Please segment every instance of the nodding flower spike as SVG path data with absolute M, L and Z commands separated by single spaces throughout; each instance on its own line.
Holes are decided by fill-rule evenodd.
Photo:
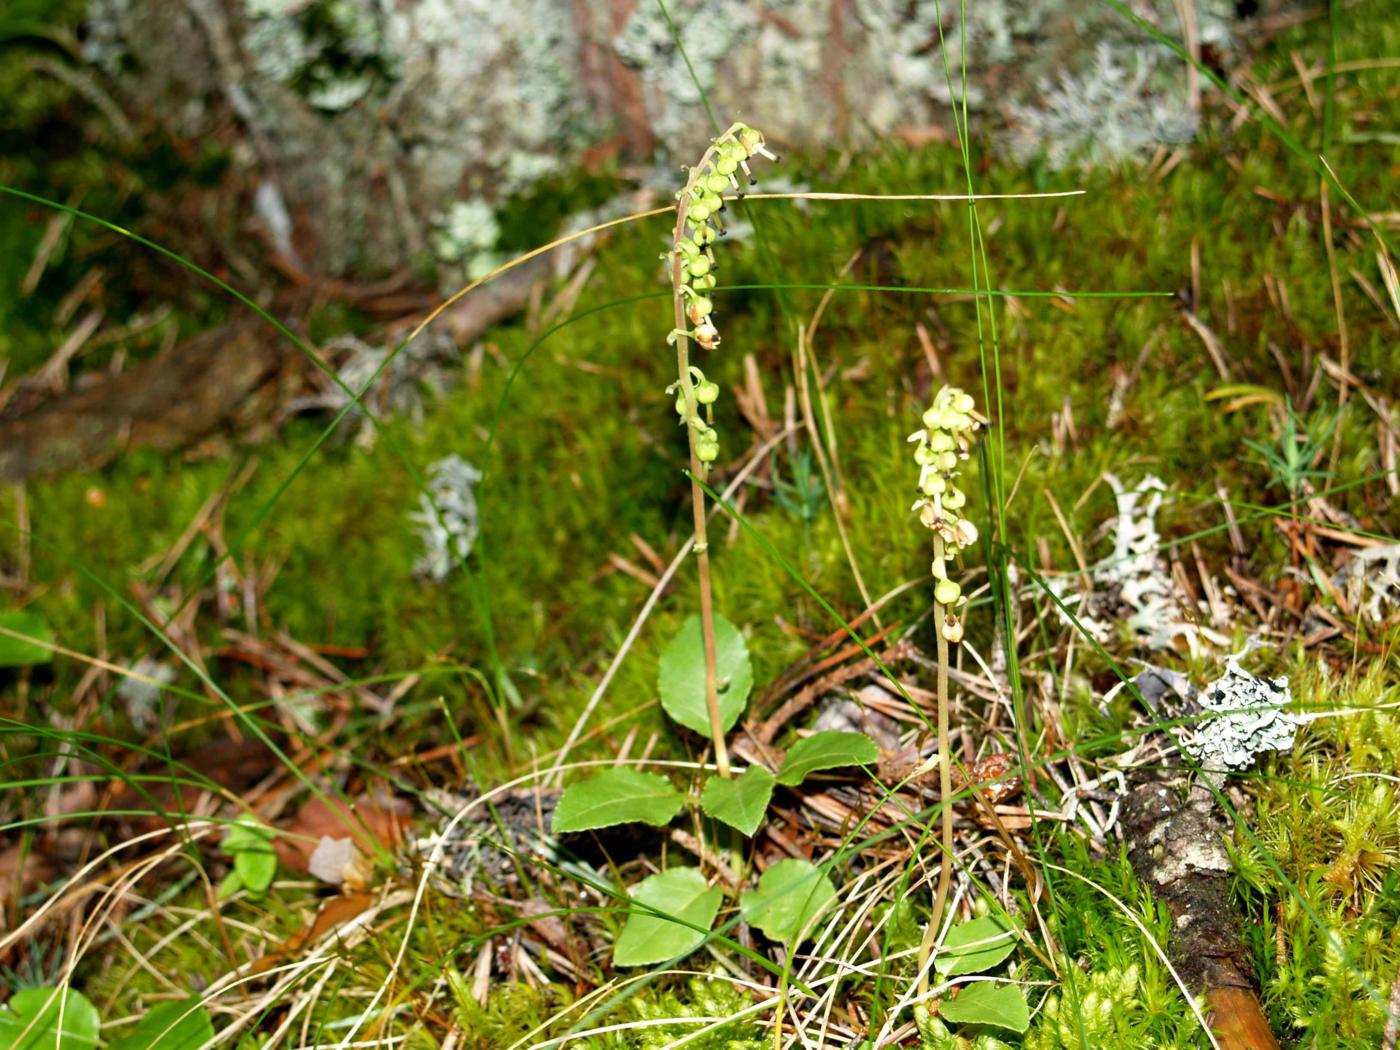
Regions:
M 945 640 L 956 645 L 963 639 L 964 625 L 954 610 L 965 606 L 967 600 L 958 584 L 947 577 L 944 549 L 960 550 L 977 542 L 977 528 L 960 514 L 968 499 L 958 484 L 960 463 L 968 458 L 978 430 L 987 420 L 977 413 L 972 397 L 958 388 L 945 386 L 936 395 L 932 404 L 922 417 L 924 428 L 911 435 L 909 440 L 915 444 L 914 459 L 919 468 L 918 497 L 912 506 L 922 524 L 937 534 L 943 545 L 935 544 L 935 557 L 930 570 L 935 579 L 935 601 L 946 611 L 939 630 Z
M 679 281 L 674 291 L 683 300 L 683 315 L 693 329 L 674 329 L 668 336 L 668 344 L 686 338 L 705 351 L 718 348 L 722 340 L 713 319 L 714 305 L 709 293 L 716 287 L 714 244 L 726 231 L 719 214 L 725 209 L 724 193 L 741 189 L 735 172 L 741 172 L 754 184 L 748 162 L 755 157 L 778 160 L 767 148 L 762 133 L 746 124 L 736 123 L 714 140 L 697 165 L 687 170 L 687 181 L 675 196 L 683 220 L 676 229 L 686 233 L 673 247 L 671 257 L 679 260 Z M 675 392 L 677 412 L 691 428 L 694 453 L 702 468 L 718 459 L 719 447 L 717 431 L 699 418 L 699 406 L 705 406 L 707 416 L 719 394 L 719 384 L 707 381 L 699 370 L 691 367 L 667 392 Z

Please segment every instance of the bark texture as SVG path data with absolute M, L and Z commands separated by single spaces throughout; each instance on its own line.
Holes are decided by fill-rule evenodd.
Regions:
M 495 206 L 555 171 L 608 154 L 663 161 L 697 155 L 713 133 L 694 80 L 700 81 L 720 123 L 738 117 L 762 127 L 774 143 L 826 148 L 899 136 L 915 142 L 954 134 L 949 113 L 966 48 L 969 103 L 979 129 L 1000 128 L 1007 149 L 1065 165 L 1079 157 L 1117 156 L 1191 138 L 1197 117 L 1182 61 L 1106 5 L 1064 0 L 978 0 L 961 26 L 956 2 L 891 4 L 870 0 L 674 0 L 666 8 L 685 49 L 655 0 L 91 0 L 84 53 L 133 112 L 153 113 L 183 136 L 232 136 L 239 165 L 253 187 L 245 205 L 287 257 L 319 275 L 376 275 L 427 263 L 457 275 L 490 267 L 496 245 Z M 1187 34 L 1173 0 L 1135 0 L 1132 8 L 1171 37 L 1197 40 L 1213 55 L 1227 56 L 1255 27 L 1239 21 L 1229 0 L 1197 0 Z

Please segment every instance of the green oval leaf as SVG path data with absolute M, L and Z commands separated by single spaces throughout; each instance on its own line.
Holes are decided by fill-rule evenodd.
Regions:
M 656 964 L 689 954 L 701 944 L 712 925 L 724 895 L 718 887 L 707 887 L 703 875 L 694 868 L 675 868 L 651 876 L 639 883 L 632 891 L 633 907 L 614 948 L 614 964 L 620 966 L 639 966 Z
M 13 610 L 0 612 L 0 628 L 25 637 L 17 638 L 10 634 L 0 633 L 0 667 L 32 666 L 51 662 L 53 652 L 40 642 L 52 644 L 54 640 L 53 632 L 45 618 L 35 610 Z
M 100 1020 L 97 1010 L 87 998 L 74 990 L 39 987 L 18 991 L 4 1007 L 0 1007 L 0 1045 L 9 1050 L 89 1050 L 98 1044 Z
M 186 1000 L 161 1004 L 151 1009 L 138 1025 L 132 1034 L 111 1044 L 108 1050 L 197 1050 L 214 1037 L 213 1026 L 198 996 L 192 996 Z
M 739 778 L 731 779 L 714 776 L 706 781 L 701 798 L 702 810 L 709 816 L 739 830 L 747 836 L 752 836 L 762 819 L 772 795 L 775 780 L 769 770 L 753 764 Z
M 238 817 L 234 823 L 227 826 L 221 844 L 223 851 L 231 855 L 244 850 L 253 850 L 266 851 L 271 850 L 273 831 L 251 814 L 245 813 Z
M 664 777 L 625 767 L 614 767 L 599 775 L 572 785 L 565 789 L 556 806 L 552 820 L 552 830 L 556 834 L 589 830 L 631 822 L 640 822 L 658 826 L 666 824 L 681 808 L 685 799 Z
M 701 617 L 690 616 L 660 655 L 658 686 L 662 706 L 672 720 L 708 738 L 711 730 L 705 687 L 705 663 Z M 714 616 L 716 654 L 716 672 L 722 728 L 727 732 L 737 721 L 744 709 L 753 681 L 752 667 L 743 636 L 733 624 L 721 615 Z
M 1016 940 L 1012 925 L 1004 916 L 986 915 L 960 924 L 949 930 L 935 960 L 935 970 L 947 977 L 983 972 L 997 965 L 1009 956 L 1015 948 Z
M 836 890 L 828 877 L 816 866 L 806 860 L 786 859 L 769 867 L 760 878 L 756 889 L 744 893 L 741 900 L 741 909 L 744 919 L 774 940 L 788 942 L 807 939 L 814 932 L 814 920 L 836 899 Z
M 269 847 L 264 850 L 250 849 L 237 851 L 234 855 L 234 869 L 245 888 L 254 896 L 259 896 L 265 893 L 271 885 L 277 869 L 277 858 L 275 852 Z
M 853 765 L 868 765 L 878 761 L 879 747 L 864 733 L 845 731 L 827 731 L 817 733 L 798 741 L 788 752 L 777 777 L 777 783 L 793 787 L 801 783 L 810 773 L 821 770 Z
M 961 1024 L 976 1024 L 1000 1027 L 1019 1033 L 1026 1032 L 1030 1021 L 1028 1006 L 1021 988 L 1015 984 L 980 981 L 963 987 L 957 997 L 943 1002 L 939 1008 L 940 1017 L 948 1021 Z

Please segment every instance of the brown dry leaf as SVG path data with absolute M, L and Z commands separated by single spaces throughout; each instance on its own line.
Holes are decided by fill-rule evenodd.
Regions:
M 359 916 L 375 902 L 375 895 L 367 893 L 357 893 L 330 899 L 322 907 L 308 926 L 294 934 L 278 947 L 268 952 L 253 963 L 248 972 L 250 977 L 266 972 L 306 946 L 318 942 L 336 928 Z
M 280 863 L 292 870 L 311 873 L 312 858 L 322 847 L 322 840 L 349 840 L 360 854 L 370 858 L 383 849 L 394 850 L 400 845 L 411 822 L 411 811 L 408 804 L 391 796 L 375 794 L 358 797 L 349 805 L 338 799 L 312 799 L 301 806 L 284 836 L 279 836 L 275 844 Z M 332 857 L 325 851 L 322 859 L 329 863 Z M 337 847 L 338 855 L 344 853 L 344 847 Z
M 0 851 L 0 930 L 5 928 L 9 906 L 55 875 L 56 871 L 47 856 L 31 847 L 27 848 L 22 844 L 16 844 Z

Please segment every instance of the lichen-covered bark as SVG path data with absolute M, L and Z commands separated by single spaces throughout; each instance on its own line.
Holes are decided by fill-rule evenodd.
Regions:
M 1168 906 L 1173 924 L 1170 952 L 1190 991 L 1205 996 L 1210 1012 L 1211 1027 L 1222 1050 L 1278 1050 L 1278 1044 L 1263 1015 L 1254 988 L 1256 982 L 1250 956 L 1242 940 L 1239 921 L 1229 895 L 1231 864 L 1225 848 L 1226 824 L 1209 789 L 1198 783 L 1186 789 L 1180 782 L 1163 780 L 1141 784 L 1128 793 L 1122 810 L 1122 830 L 1135 871 L 1150 888 L 1154 897 Z
M 373 273 L 425 265 L 479 271 L 492 263 L 496 232 L 490 207 L 600 146 L 633 157 L 695 155 L 713 133 L 694 80 L 698 80 L 721 122 L 735 116 L 759 123 L 776 143 L 827 147 L 839 142 L 866 143 L 897 134 L 913 139 L 953 134 L 949 111 L 966 52 L 969 102 L 980 126 L 1000 128 L 1006 148 L 1064 164 L 1079 156 L 1117 155 L 1190 136 L 1196 127 L 1183 64 L 1106 5 L 1060 0 L 978 0 L 960 26 L 957 4 L 915 0 L 676 0 L 668 6 L 685 54 L 656 0 L 91 0 L 85 51 L 90 61 L 110 74 L 124 100 L 192 136 L 227 132 L 231 114 L 241 145 L 240 162 L 261 186 L 247 201 L 274 242 L 313 273 Z M 1194 34 L 1220 54 L 1229 52 L 1236 27 L 1228 0 L 1197 0 Z M 1174 37 L 1183 31 L 1172 0 L 1138 0 L 1133 7 Z

